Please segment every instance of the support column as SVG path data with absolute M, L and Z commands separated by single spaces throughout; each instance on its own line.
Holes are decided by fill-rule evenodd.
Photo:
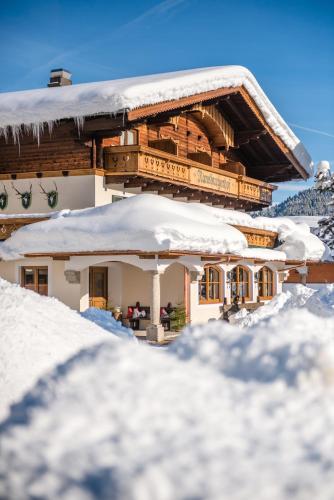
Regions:
M 157 271 L 150 271 L 152 279 L 151 284 L 151 299 L 150 308 L 151 324 L 147 328 L 147 340 L 152 341 L 159 342 L 163 341 L 165 336 L 163 327 L 160 322 L 160 306 L 161 302 L 160 295 L 160 273 Z

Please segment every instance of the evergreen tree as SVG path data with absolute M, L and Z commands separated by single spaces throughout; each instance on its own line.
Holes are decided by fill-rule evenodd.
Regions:
M 329 205 L 332 209 L 334 206 L 334 174 L 331 173 L 330 168 L 329 162 L 325 161 L 321 161 L 318 165 L 317 169 L 317 173 L 315 176 L 315 188 L 321 192 L 325 192 L 330 194 L 330 198 L 328 202 Z M 334 251 L 334 214 L 332 213 L 329 217 L 319 220 L 318 225 L 317 236 L 328 245 L 332 252 Z

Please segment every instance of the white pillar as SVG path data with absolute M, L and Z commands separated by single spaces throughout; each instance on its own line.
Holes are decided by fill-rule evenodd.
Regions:
M 151 322 L 147 329 L 147 340 L 157 342 L 163 341 L 165 337 L 164 333 L 164 329 L 160 322 L 160 273 L 155 270 L 154 271 L 150 271 L 152 279 L 151 284 L 151 291 L 150 312 Z

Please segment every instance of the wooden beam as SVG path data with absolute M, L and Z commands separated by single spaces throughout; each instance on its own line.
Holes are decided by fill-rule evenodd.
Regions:
M 126 118 L 123 114 L 112 117 L 110 115 L 102 117 L 94 117 L 92 118 L 86 117 L 83 127 L 83 134 L 94 133 L 104 131 L 111 131 L 120 127 L 125 129 L 125 122 Z
M 232 89 L 230 88 L 223 88 L 212 91 L 203 92 L 192 96 L 181 98 L 177 100 L 171 101 L 165 101 L 161 103 L 145 106 L 129 111 L 127 116 L 129 121 L 135 121 L 141 118 L 147 117 L 152 115 L 170 111 L 171 110 L 179 108 L 183 108 L 190 105 L 204 101 L 206 101 L 237 92 L 241 88 L 237 87 Z
M 147 184 L 142 187 L 142 191 L 158 191 L 162 189 L 163 183 L 157 182 L 148 182 Z
M 243 125 L 244 125 L 247 129 L 249 125 L 247 121 L 238 109 L 236 105 L 233 103 L 232 99 L 229 99 L 225 101 L 230 109 L 238 118 Z
M 251 141 L 255 140 L 259 140 L 261 136 L 265 135 L 268 133 L 266 129 L 262 129 L 254 130 L 250 130 L 238 132 L 235 133 L 235 147 L 240 147 L 240 145 L 249 143 Z

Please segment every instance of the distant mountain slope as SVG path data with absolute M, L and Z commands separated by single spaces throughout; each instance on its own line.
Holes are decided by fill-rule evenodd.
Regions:
M 310 188 L 290 197 L 278 204 L 268 208 L 252 213 L 255 215 L 274 217 L 285 216 L 326 216 L 333 212 L 333 208 L 330 208 L 328 203 L 331 196 L 330 192 L 323 192 Z

